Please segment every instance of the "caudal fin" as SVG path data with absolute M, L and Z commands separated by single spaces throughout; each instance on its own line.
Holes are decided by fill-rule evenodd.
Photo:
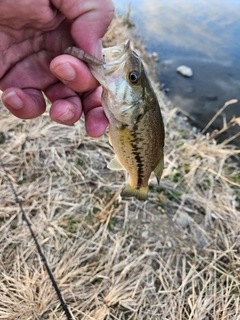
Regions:
M 148 199 L 148 187 L 136 188 L 133 187 L 128 184 L 122 191 L 121 194 L 122 197 L 135 197 L 140 200 L 144 201 Z

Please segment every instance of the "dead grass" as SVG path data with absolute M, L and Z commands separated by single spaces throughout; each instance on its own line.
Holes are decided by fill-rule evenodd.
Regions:
M 50 121 L 47 113 L 35 120 L 23 121 L 14 117 L 1 106 L 0 133 L 0 154 L 42 248 L 74 319 L 95 320 L 125 319 L 138 320 L 190 320 L 215 320 L 240 319 L 240 204 L 240 180 L 238 150 L 233 146 L 218 143 L 209 135 L 194 134 L 188 124 L 181 124 L 176 110 L 172 110 L 159 93 L 166 129 L 165 168 L 161 186 L 157 186 L 154 177 L 151 181 L 150 199 L 146 204 L 135 201 L 119 201 L 118 194 L 125 182 L 124 174 L 109 171 L 105 166 L 113 155 L 106 136 L 96 139 L 87 138 L 82 121 L 70 127 L 65 127 Z M 0 319 L 10 320 L 61 319 L 65 317 L 42 262 L 39 257 L 32 239 L 5 176 L 4 171 L 0 167 Z M 120 19 L 115 19 L 112 31 L 106 37 L 107 44 L 120 42 L 130 36 L 129 32 Z M 143 53 L 148 66 L 153 64 L 151 57 Z M 135 50 L 143 51 L 141 43 L 135 43 Z

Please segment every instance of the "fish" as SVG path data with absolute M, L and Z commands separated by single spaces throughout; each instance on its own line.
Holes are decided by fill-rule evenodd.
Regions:
M 102 105 L 105 113 L 109 121 L 109 141 L 112 146 L 116 156 L 108 163 L 108 168 L 114 170 L 126 170 L 129 175 L 129 182 L 124 188 L 121 193 L 121 197 L 133 197 L 144 201 L 148 199 L 148 182 L 152 172 L 154 172 L 159 185 L 162 174 L 164 165 L 164 139 L 165 137 L 163 120 L 158 100 L 140 57 L 131 49 L 130 40 L 126 41 L 113 47 L 103 48 L 102 52 L 103 58 L 99 59 L 91 55 L 76 47 L 69 47 L 64 52 L 79 58 L 87 64 L 92 74 L 98 81 L 103 88 L 102 97 Z

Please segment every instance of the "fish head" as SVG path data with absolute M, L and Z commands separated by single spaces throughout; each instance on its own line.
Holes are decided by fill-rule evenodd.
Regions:
M 99 81 L 103 88 L 103 105 L 105 112 L 108 117 L 113 117 L 119 121 L 127 124 L 133 122 L 133 118 L 136 118 L 136 107 L 140 106 L 144 95 L 144 84 L 145 72 L 140 58 L 130 47 L 130 41 L 128 40 L 123 43 L 116 46 L 103 49 L 103 57 L 104 63 L 100 66 L 91 66 L 92 72 L 95 77 Z

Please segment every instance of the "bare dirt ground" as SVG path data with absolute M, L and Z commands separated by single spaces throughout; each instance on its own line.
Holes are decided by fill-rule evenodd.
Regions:
M 109 171 L 106 166 L 113 155 L 107 136 L 95 140 L 87 136 L 82 121 L 68 127 L 51 122 L 47 112 L 42 117 L 29 121 L 17 119 L 1 106 L 0 131 L 0 156 L 12 181 L 64 298 L 74 319 L 95 320 L 125 319 L 140 320 L 215 320 L 240 319 L 240 194 L 239 149 L 225 143 L 217 144 L 214 138 L 218 134 L 207 135 L 197 134 L 177 116 L 177 110 L 171 109 L 160 93 L 156 82 L 154 86 L 158 93 L 166 128 L 165 170 L 159 187 L 153 176 L 150 182 L 150 197 L 146 204 L 135 200 L 126 201 L 119 198 L 119 194 L 126 181 L 125 173 Z M 0 166 L 0 319 L 11 320 L 66 319 L 51 283 L 11 189 L 4 170 Z M 116 18 L 105 40 L 105 46 L 116 44 L 130 37 L 127 20 Z M 153 79 L 156 75 L 153 58 L 145 53 L 142 45 L 134 40 L 133 47 L 143 58 Z M 224 126 L 239 125 L 239 118 Z

